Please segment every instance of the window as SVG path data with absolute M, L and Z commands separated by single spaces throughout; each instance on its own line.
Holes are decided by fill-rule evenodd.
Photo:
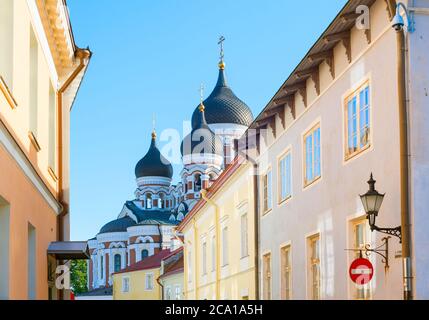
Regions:
M 100 260 L 100 276 L 99 274 L 100 279 L 103 279 L 104 275 L 104 257 L 105 256 L 101 255 Z
M 304 183 L 306 187 L 321 177 L 321 152 L 320 135 L 321 133 L 320 128 L 320 124 L 318 124 L 310 130 L 304 137 L 304 156 L 305 162 L 304 171 Z
M 286 300 L 290 300 L 291 298 L 291 279 L 292 281 L 291 272 L 291 246 L 287 246 L 281 249 L 281 299 Z
M 207 244 L 208 243 L 204 242 L 202 244 L 202 260 L 203 258 L 202 265 L 202 274 L 205 275 L 207 274 Z
M 130 279 L 127 277 L 123 277 L 122 280 L 122 292 L 124 293 L 128 293 L 130 290 Z
M 153 290 L 154 288 L 154 277 L 152 273 L 148 274 L 146 274 L 145 281 L 145 289 L 148 290 Z
M 263 256 L 263 296 L 264 300 L 270 300 L 271 298 L 271 254 L 267 254 Z
M 351 158 L 362 151 L 366 149 L 370 146 L 370 90 L 368 82 L 367 82 L 348 97 L 345 101 L 345 125 L 346 141 L 345 156 L 346 160 Z
M 216 269 L 216 237 L 214 236 L 212 236 L 211 247 L 211 270 L 213 273 Z
M 152 195 L 151 193 L 147 193 L 146 196 L 146 209 L 152 209 Z
M 164 209 L 166 204 L 165 205 L 166 201 L 165 198 L 165 194 L 161 193 L 159 196 L 158 204 L 158 208 L 160 209 Z
M 36 228 L 29 223 L 28 226 L 28 250 L 27 254 L 28 268 L 27 267 L 28 275 L 28 300 L 32 300 L 36 299 Z
M 0 0 L 0 43 L 2 44 L 0 47 L 0 77 L 2 77 L 9 88 L 12 88 L 13 64 L 13 38 L 14 32 L 13 31 L 14 9 L 13 11 L 14 0 Z
M 279 161 L 279 172 L 280 176 L 279 181 L 279 197 L 280 203 L 288 199 L 292 196 L 292 181 L 291 174 L 292 176 L 291 159 L 291 154 L 289 151 L 288 153 L 281 157 Z
M 56 166 L 56 153 L 57 155 L 56 148 L 56 119 L 57 115 L 56 108 L 56 97 L 55 90 L 49 82 L 49 148 L 48 146 L 49 152 L 49 167 L 55 174 L 57 169 Z
M 228 227 L 224 227 L 222 231 L 222 264 L 223 266 L 227 266 L 229 262 L 228 261 Z
M 311 299 L 316 300 L 320 300 L 320 238 L 319 234 L 309 238 L 308 243 L 309 241 L 309 266 L 310 270 L 309 271 L 310 281 L 309 283 L 311 287 L 310 289 L 311 295 Z
M 175 289 L 175 300 L 181 300 L 181 290 L 180 286 L 176 286 Z
M 30 62 L 29 95 L 30 99 L 29 110 L 29 130 L 35 138 L 37 138 L 38 120 L 38 43 L 36 37 L 32 28 L 31 27 L 30 34 Z
M 7 300 L 9 297 L 9 286 L 10 254 L 10 250 L 9 246 L 10 242 L 10 205 L 0 195 L 0 271 L 0 300 Z
M 195 191 L 197 192 L 201 191 L 202 184 L 201 180 L 201 176 L 200 174 L 196 174 L 195 177 Z
M 242 258 L 247 257 L 249 253 L 248 250 L 248 217 L 247 213 L 246 213 L 241 216 L 241 256 Z
M 145 249 L 141 251 L 141 260 L 142 260 L 146 259 L 149 255 L 149 254 L 148 250 Z
M 114 257 L 114 272 L 119 272 L 121 269 L 121 255 L 119 254 L 115 254 Z
M 263 177 L 263 208 L 264 213 L 266 213 L 272 209 L 272 173 L 270 169 Z
M 165 296 L 166 300 L 172 300 L 172 292 L 171 287 L 167 287 L 166 290 Z
M 187 272 L 188 282 L 191 283 L 192 281 L 192 253 L 189 249 L 187 256 L 187 266 L 188 274 Z M 190 243 L 189 246 L 191 246 Z
M 363 219 L 353 222 L 354 249 L 365 249 L 365 247 L 368 243 L 367 234 L 367 219 Z M 365 285 L 356 285 L 355 298 L 359 300 L 366 300 L 371 299 L 371 288 L 369 283 Z M 354 254 L 354 258 L 360 258 L 360 252 L 356 251 Z

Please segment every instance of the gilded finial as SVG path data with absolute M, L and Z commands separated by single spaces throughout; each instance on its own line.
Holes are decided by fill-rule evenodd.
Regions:
M 153 113 L 152 126 L 153 127 L 152 130 L 152 139 L 155 140 L 157 136 L 156 131 L 156 117 L 155 113 Z
M 224 49 L 223 42 L 225 41 L 225 37 L 224 36 L 220 36 L 218 43 L 220 46 L 220 61 L 218 65 L 219 67 L 219 69 L 223 70 L 225 69 L 224 54 Z
M 202 112 L 205 110 L 205 107 L 203 103 L 204 97 L 204 85 L 205 84 L 201 83 L 200 88 L 200 102 L 199 111 Z

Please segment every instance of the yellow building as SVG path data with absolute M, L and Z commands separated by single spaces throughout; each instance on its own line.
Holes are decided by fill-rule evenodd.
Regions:
M 172 253 L 168 250 L 163 250 L 147 258 L 124 269 L 123 270 L 112 275 L 113 281 L 113 300 L 162 300 L 162 290 L 157 280 L 160 276 L 161 262 L 166 257 Z
M 79 49 L 75 44 L 65 0 L 0 0 L 0 7 L 0 274 L 0 299 L 41 299 L 56 298 L 59 294 L 54 286 L 55 260 L 47 259 L 47 250 L 50 242 L 68 240 L 69 236 L 68 206 L 69 202 L 69 149 L 70 111 L 91 55 L 91 51 Z
M 185 299 L 192 300 L 226 300 L 255 299 L 256 295 L 255 288 L 255 264 L 254 199 L 254 180 L 253 167 L 250 162 L 244 163 L 237 158 L 222 174 L 207 192 L 202 192 L 203 200 L 199 201 L 177 229 L 184 234 L 184 283 Z

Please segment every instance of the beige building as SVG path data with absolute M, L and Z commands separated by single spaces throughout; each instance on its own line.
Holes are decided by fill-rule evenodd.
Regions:
M 405 42 L 407 49 L 405 75 L 407 80 L 406 97 L 402 100 L 400 94 L 404 91 L 400 81 L 403 73 L 397 73 L 401 59 L 397 47 L 400 37 L 390 23 L 395 14 L 396 1 L 372 0 L 349 1 L 288 78 L 252 125 L 252 129 L 266 129 L 266 137 L 260 139 L 260 249 L 259 258 L 261 299 L 403 299 L 402 248 L 398 238 L 392 235 L 389 239 L 388 257 L 389 270 L 381 257 L 373 253 L 369 257 L 375 268 L 373 280 L 367 285 L 357 286 L 349 278 L 349 265 L 359 254 L 359 250 L 369 245 L 372 249 L 382 245 L 386 234 L 371 231 L 359 196 L 368 190 L 367 181 L 372 171 L 377 182 L 376 189 L 386 195 L 376 222 L 377 226 L 389 228 L 401 226 L 401 196 L 410 199 L 412 265 L 413 295 L 420 299 L 429 299 L 428 215 L 429 151 L 427 141 L 429 131 L 427 111 L 428 102 L 429 65 L 428 61 L 429 43 L 426 39 L 429 31 L 429 1 L 406 1 L 410 16 L 414 21 L 415 30 L 405 31 Z M 409 160 L 409 192 L 404 194 L 400 148 L 400 107 L 406 99 L 409 118 Z
M 251 300 L 256 298 L 255 274 L 254 191 L 254 182 L 253 167 L 250 162 L 242 163 L 244 161 L 237 159 L 227 168 L 206 193 L 202 192 L 202 198 L 179 226 L 178 231 L 184 234 L 184 275 L 185 299 L 190 300 Z
M 69 240 L 69 219 L 68 215 L 69 193 L 69 149 L 70 111 L 91 55 L 90 51 L 80 49 L 75 45 L 65 0 L 0 0 L 0 244 L 0 299 L 46 299 L 59 297 L 54 285 L 56 261 L 47 257 L 48 243 L 59 240 Z

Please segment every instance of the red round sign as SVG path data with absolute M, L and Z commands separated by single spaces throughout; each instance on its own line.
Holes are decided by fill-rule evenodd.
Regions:
M 354 261 L 353 262 L 350 267 L 349 272 L 350 277 L 353 282 L 359 285 L 364 285 L 368 283 L 372 280 L 374 273 L 374 269 L 372 263 L 367 259 L 366 259 L 361 258 Z

